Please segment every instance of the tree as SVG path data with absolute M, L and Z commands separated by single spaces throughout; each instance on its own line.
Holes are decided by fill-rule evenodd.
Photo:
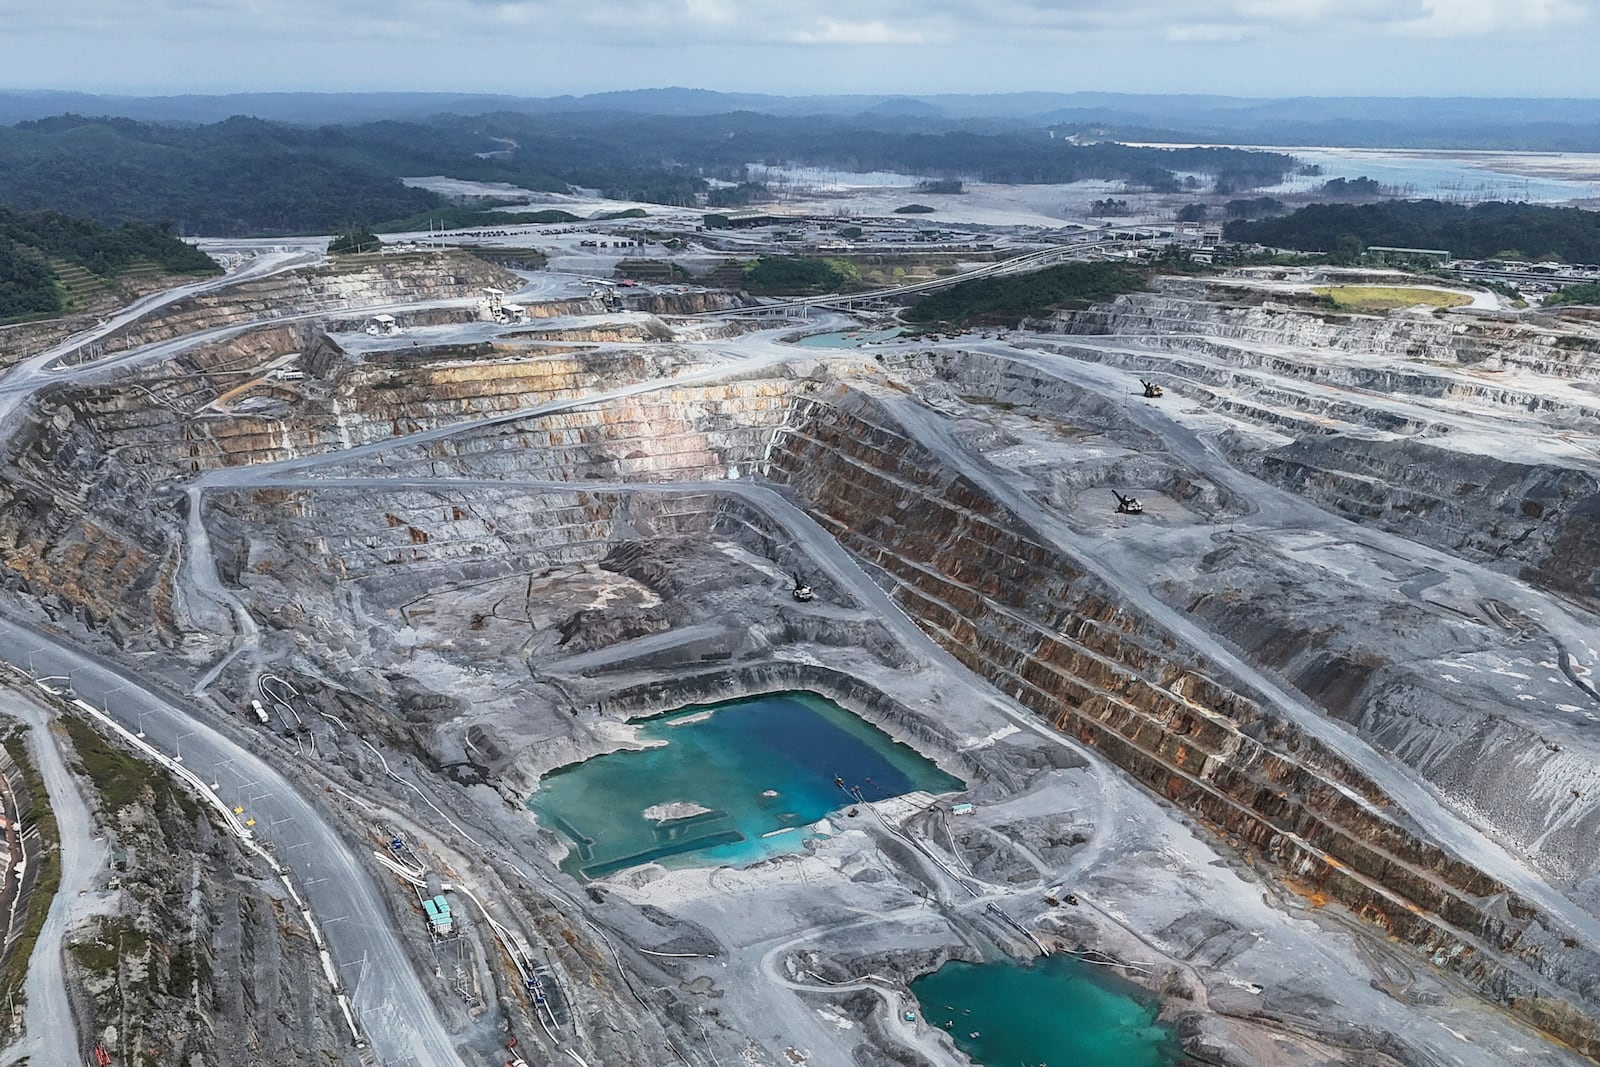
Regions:
M 1360 239 L 1353 235 L 1345 234 L 1336 239 L 1333 250 L 1329 253 L 1329 262 L 1339 265 L 1349 265 L 1358 263 L 1365 249 Z
M 1179 209 L 1176 215 L 1177 220 L 1181 222 L 1196 222 L 1203 221 L 1208 215 L 1207 205 L 1197 202 L 1186 204 Z
M 11 242 L 0 239 L 0 321 L 36 315 L 54 314 L 60 310 L 60 296 L 51 271 L 40 262 L 19 252 Z

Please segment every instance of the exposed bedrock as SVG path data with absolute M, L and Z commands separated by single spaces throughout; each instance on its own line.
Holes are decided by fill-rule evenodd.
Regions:
M 1600 703 L 1562 676 L 1567 653 L 1530 619 L 1442 573 L 1397 566 L 1399 575 L 1343 568 L 1360 558 L 1358 548 L 1331 536 L 1304 533 L 1279 539 L 1253 534 L 1218 532 L 1198 560 L 1175 560 L 1154 573 L 1159 594 L 1300 691 L 1436 786 L 1446 803 L 1495 835 L 1592 912 L 1600 911 L 1600 869 L 1591 844 L 1600 828 L 1600 796 L 1585 716 L 1600 713 Z
M 871 565 L 907 612 L 958 659 L 1065 732 L 1095 746 L 1140 781 L 1274 866 L 1286 883 L 1314 901 L 1335 900 L 1589 1056 L 1600 1055 L 1600 1028 L 1592 1018 L 1600 1001 L 1600 954 L 1520 895 L 1429 841 L 1370 778 L 1274 712 L 1241 693 L 1159 627 L 1119 605 L 1117 597 L 1079 562 L 1043 542 L 1013 516 L 902 433 L 870 397 L 842 391 L 833 402 L 807 401 L 773 451 L 773 478 L 787 482 L 821 524 Z
M 463 252 L 434 253 L 387 254 L 356 263 L 323 264 L 256 279 L 182 298 L 65 357 L 69 363 L 205 330 L 254 321 L 332 312 L 353 306 L 391 302 L 399 304 L 474 297 L 482 287 L 521 288 L 518 276 Z
M 1199 280 L 1161 278 L 1153 292 L 1120 296 L 1111 302 L 1061 316 L 1056 323 L 1064 332 L 1241 341 L 1256 345 L 1283 345 L 1334 352 L 1384 352 L 1423 364 L 1483 371 L 1522 369 L 1557 378 L 1592 381 L 1600 370 L 1600 336 L 1576 336 L 1570 328 L 1552 329 L 1517 320 L 1468 312 L 1367 315 L 1315 311 L 1301 304 L 1275 303 L 1271 294 L 1258 289 L 1240 290 Z M 1230 303 L 1230 298 L 1248 294 L 1250 303 Z M 1414 373 L 1425 377 L 1428 371 L 1419 367 Z
M 1317 436 L 1265 451 L 1238 449 L 1232 454 L 1240 466 L 1268 482 L 1296 492 L 1346 517 L 1376 524 L 1415 540 L 1475 561 L 1503 563 L 1534 584 L 1600 606 L 1600 481 L 1585 471 L 1460 452 L 1413 440 L 1383 441 Z
M 181 558 L 182 499 L 154 494 L 156 487 L 203 471 L 297 458 L 516 410 L 694 367 L 696 358 L 670 345 L 592 351 L 544 348 L 511 342 L 421 350 L 408 347 L 356 361 L 326 335 L 296 324 L 257 327 L 236 337 L 196 346 L 129 380 L 54 389 L 37 400 L 34 416 L 11 443 L 13 463 L 0 483 L 0 571 L 16 587 L 36 593 L 122 643 L 179 642 L 194 626 L 173 580 Z M 459 473 L 486 477 L 575 478 L 717 478 L 758 460 L 799 379 L 783 375 L 643 393 L 620 403 L 504 426 L 435 447 Z M 407 510 L 386 508 L 357 539 L 341 565 L 361 571 L 366 554 L 397 538 L 392 557 L 436 563 L 452 552 L 481 553 L 503 543 L 501 524 L 476 522 L 472 500 L 463 500 L 414 521 L 390 521 Z M 395 458 L 425 474 L 434 472 L 434 457 L 414 449 Z M 548 515 L 581 521 L 582 503 Z M 342 543 L 339 523 L 321 530 Z M 670 532 L 670 522 L 654 521 L 651 527 Z M 663 501 L 658 518 L 677 505 Z
M 1470 560 L 1495 564 L 1551 591 L 1600 605 L 1600 485 L 1592 454 L 1564 441 L 1563 430 L 1591 434 L 1600 424 L 1600 339 L 1522 322 L 1459 314 L 1325 315 L 1290 306 L 1241 306 L 1215 302 L 1201 283 L 1168 281 L 1155 293 L 1136 294 L 1056 321 L 1054 328 L 1083 334 L 1117 334 L 1116 340 L 1053 347 L 1058 352 L 1155 376 L 1243 428 L 1222 438 L 1231 460 L 1250 473 L 1347 517 L 1375 525 Z M 1477 431 L 1472 420 L 1494 420 L 1507 445 Z M 1539 450 L 1514 447 L 1519 429 Z

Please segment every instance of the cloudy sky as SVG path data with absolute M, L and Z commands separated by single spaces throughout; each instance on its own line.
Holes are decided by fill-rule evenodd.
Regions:
M 780 93 L 1052 91 L 1204 92 L 1249 95 L 1600 95 L 1593 64 L 1600 37 L 1600 0 L 550 0 L 0 0 L 0 87 L 161 93 L 249 90 L 467 90 L 537 95 L 671 85 Z

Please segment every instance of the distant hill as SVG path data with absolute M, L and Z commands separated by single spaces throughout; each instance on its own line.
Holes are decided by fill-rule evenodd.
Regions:
M 787 117 L 813 116 L 903 118 L 967 129 L 991 128 L 994 122 L 1097 128 L 1118 138 L 1238 144 L 1485 148 L 1600 151 L 1600 100 L 1574 99 L 1350 97 L 1247 98 L 1206 95 L 1023 92 L 990 94 L 864 94 L 785 96 L 672 87 L 547 97 L 467 93 L 250 93 L 215 95 L 122 96 L 46 91 L 0 91 L 0 125 L 66 113 L 131 118 L 148 122 L 214 123 L 238 115 L 304 125 L 347 124 L 387 120 L 416 121 L 443 114 L 474 115 L 497 113 L 537 115 L 602 113 L 688 117 L 748 112 Z

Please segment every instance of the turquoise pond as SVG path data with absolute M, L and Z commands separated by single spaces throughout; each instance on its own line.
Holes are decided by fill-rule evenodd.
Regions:
M 829 348 L 854 348 L 870 343 L 886 341 L 898 336 L 905 331 L 899 328 L 875 331 L 861 330 L 814 334 L 803 337 L 795 342 L 798 346 Z
M 952 962 L 910 984 L 927 1024 L 947 1029 L 960 1049 L 976 1063 L 992 1067 L 1165 1067 L 1179 1061 L 1180 1055 L 1173 1033 L 1155 1021 L 1160 1006 L 1149 993 L 1116 977 L 1111 969 L 1090 964 L 1068 955 L 1056 955 L 1025 966 L 1013 961 L 979 964 Z
M 791 692 L 683 709 L 640 722 L 639 740 L 657 747 L 604 754 L 547 775 L 527 805 L 543 822 L 565 835 L 573 845 L 560 866 L 578 877 L 596 878 L 653 861 L 667 866 L 740 865 L 799 848 L 818 819 L 854 803 L 834 779 L 859 787 L 870 801 L 922 790 L 939 794 L 964 789 L 964 783 L 851 713 L 815 694 Z M 668 805 L 692 805 L 705 811 L 684 814 L 649 810 Z

